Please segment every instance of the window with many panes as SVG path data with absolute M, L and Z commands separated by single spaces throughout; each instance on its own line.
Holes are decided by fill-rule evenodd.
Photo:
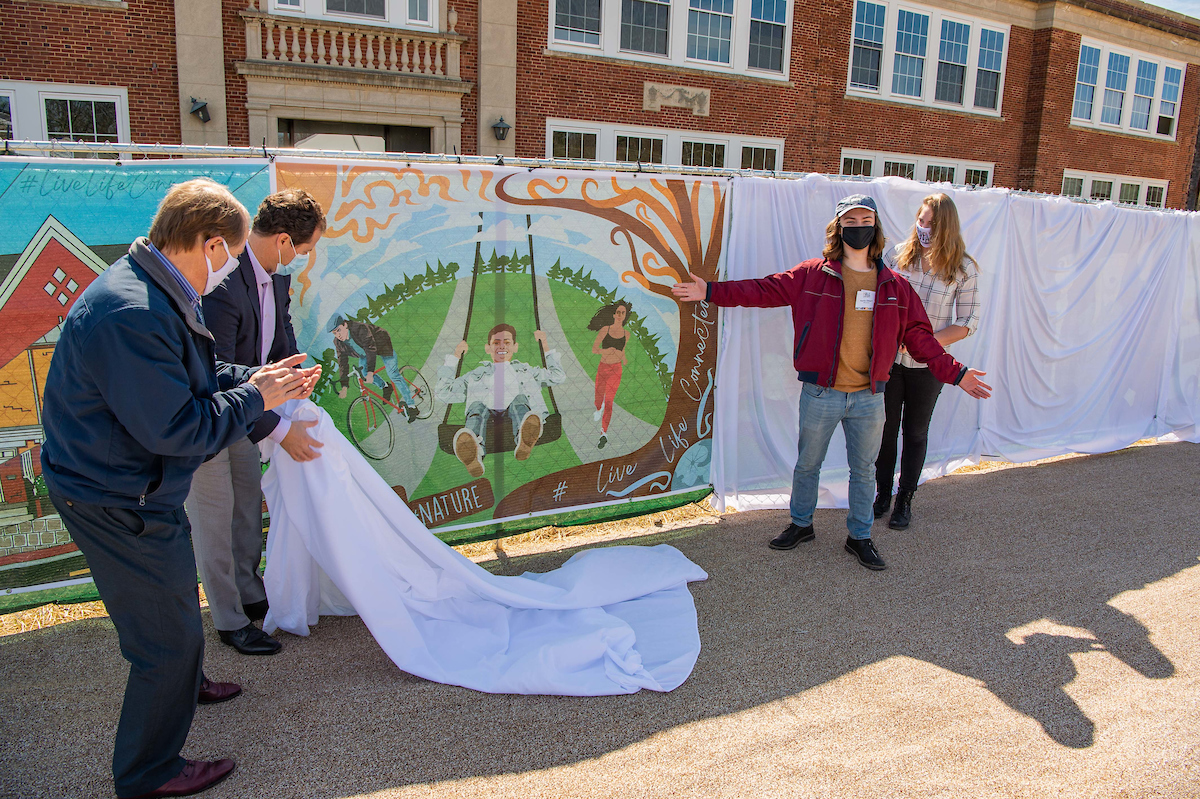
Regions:
M 915 162 L 884 160 L 883 167 L 883 176 L 896 176 L 908 179 L 915 179 L 916 170 L 916 166 Z
M 642 137 L 618 135 L 616 139 L 616 161 L 650 163 L 658 164 L 663 163 L 663 139 L 654 137 Z
M 621 31 L 621 49 L 628 51 L 668 55 L 668 40 L 670 3 L 656 0 L 622 0 Z
M 115 101 L 82 99 L 48 98 L 44 101 L 47 135 L 50 140 L 62 139 L 87 142 L 118 142 L 117 105 Z
M 869 159 L 851 157 L 843 159 L 842 174 L 850 176 L 872 176 L 873 161 Z
M 282 12 L 286 15 L 346 22 L 348 17 L 361 19 L 365 22 L 373 24 L 383 22 L 391 26 L 411 26 L 425 28 L 433 26 L 433 8 L 437 6 L 429 0 L 270 0 L 272 10 Z M 259 3 L 265 7 L 267 3 Z
M 989 170 L 981 169 L 965 169 L 963 183 L 970 186 L 986 186 L 990 185 L 989 174 Z
M 1073 170 L 1065 170 L 1063 176 L 1061 193 L 1065 196 L 1085 198 L 1101 201 L 1109 200 L 1126 204 L 1143 205 L 1153 207 L 1163 207 L 1168 182 L 1130 176 L 1090 173 Z
M 782 80 L 787 80 L 789 35 L 792 11 L 790 0 L 608 0 L 554 0 L 549 4 L 550 18 L 549 50 L 592 53 L 628 60 L 666 62 L 674 65 L 724 72 L 747 73 Z
M 385 0 L 326 0 L 326 7 L 329 12 L 352 14 L 386 19 Z
M 597 148 L 597 134 L 589 132 L 561 131 L 554 131 L 552 135 L 552 157 L 558 159 L 572 159 L 595 160 Z
M 776 167 L 776 150 L 772 148 L 745 146 L 742 149 L 741 169 L 773 171 Z
M 953 166 L 931 164 L 926 167 L 926 182 L 943 182 L 954 183 L 957 169 Z
M 722 144 L 703 142 L 683 141 L 681 163 L 685 166 L 693 166 L 723 168 L 725 164 L 725 155 L 726 145 Z
M 1002 97 L 1008 27 L 985 20 L 967 18 L 938 9 L 907 3 L 855 0 L 847 92 L 851 95 L 879 97 L 900 102 L 956 108 L 991 115 L 999 114 Z
M 1071 124 L 1157 137 L 1174 138 L 1183 71 L 1182 66 L 1150 55 L 1111 46 L 1101 42 L 1085 40 L 1080 45 Z

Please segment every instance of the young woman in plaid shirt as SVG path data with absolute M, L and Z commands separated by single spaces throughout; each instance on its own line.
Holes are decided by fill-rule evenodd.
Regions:
M 956 206 L 948 195 L 941 193 L 925 197 L 920 208 L 911 235 L 885 255 L 886 264 L 908 280 L 923 303 L 936 339 L 945 347 L 975 332 L 979 324 L 978 264 L 965 250 Z M 885 421 L 882 441 L 876 464 L 877 493 L 873 515 L 878 519 L 892 509 L 888 527 L 905 530 L 911 521 L 911 503 L 925 461 L 930 420 L 943 384 L 901 347 L 885 389 Z M 899 487 L 895 507 L 891 508 L 897 449 L 897 435 L 903 429 Z

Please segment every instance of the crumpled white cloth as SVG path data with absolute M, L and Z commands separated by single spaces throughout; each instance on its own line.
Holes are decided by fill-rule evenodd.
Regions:
M 272 462 L 262 482 L 271 517 L 265 579 L 270 608 L 263 627 L 306 636 L 321 614 L 359 615 L 392 661 L 403 670 L 426 679 L 492 693 L 598 695 L 634 693 L 642 688 L 668 692 L 685 682 L 701 650 L 695 608 L 686 583 L 708 578 L 703 570 L 670 545 L 595 548 L 575 554 L 560 569 L 544 574 L 496 576 L 456 552 L 429 532 L 335 426 L 327 413 L 309 401 L 289 402 L 280 415 L 320 421 L 310 432 L 324 444 L 319 459 L 299 464 L 270 441 L 264 443 Z

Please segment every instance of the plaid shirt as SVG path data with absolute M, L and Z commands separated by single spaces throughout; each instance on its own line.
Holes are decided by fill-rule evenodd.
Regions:
M 901 270 L 897 264 L 897 249 L 893 248 L 884 255 L 886 265 L 908 280 L 920 298 L 929 318 L 932 328 L 935 333 L 951 325 L 959 325 L 967 328 L 968 335 L 973 334 L 978 328 L 981 310 L 978 289 L 978 270 L 970 260 L 964 263 L 966 275 L 949 284 L 923 269 L 920 262 L 916 263 L 912 271 Z M 919 363 L 905 351 L 898 354 L 895 362 L 909 368 L 925 368 L 924 364 Z

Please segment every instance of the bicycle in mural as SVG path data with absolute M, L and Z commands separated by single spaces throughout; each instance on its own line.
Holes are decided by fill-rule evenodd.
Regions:
M 358 383 L 360 395 L 351 402 L 347 411 L 347 431 L 352 442 L 366 457 L 376 460 L 383 460 L 391 454 L 395 441 L 389 409 L 411 420 L 429 418 L 433 411 L 433 395 L 426 380 L 416 368 L 410 365 L 399 367 L 399 380 L 396 384 L 397 390 L 376 391 L 374 382 L 365 378 L 357 368 L 350 371 Z M 405 394 L 411 399 L 405 401 Z

